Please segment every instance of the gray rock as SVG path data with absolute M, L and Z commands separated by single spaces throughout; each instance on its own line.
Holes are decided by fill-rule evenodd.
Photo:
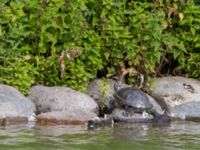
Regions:
M 88 95 L 89 95 L 93 98 L 94 98 L 97 103 L 101 106 L 101 109 L 105 109 L 102 111 L 105 111 L 109 113 L 114 109 L 115 105 L 113 96 L 114 90 L 113 86 L 114 86 L 115 81 L 114 80 L 106 79 L 95 79 L 91 81 L 88 86 Z
M 86 123 L 89 120 L 94 118 L 97 117 L 97 114 L 93 112 L 85 111 L 80 109 L 80 110 L 75 112 L 71 112 L 71 110 L 57 111 L 53 111 L 39 114 L 37 117 L 37 122 L 40 124 L 46 125 L 47 124 L 59 125 L 66 124 L 71 124 L 78 125 Z
M 37 117 L 42 123 L 41 118 L 45 121 L 48 122 L 56 122 L 59 124 L 64 124 L 68 122 L 78 121 L 83 122 L 83 120 L 86 121 L 98 115 L 98 106 L 96 102 L 91 97 L 86 94 L 76 91 L 70 88 L 64 87 L 48 87 L 37 85 L 39 86 L 36 86 L 32 87 L 30 93 L 28 97 L 35 103 L 38 115 Z
M 19 120 L 24 120 L 21 118 L 27 118 L 27 120 L 30 120 L 34 118 L 35 107 L 33 103 L 27 98 L 17 90 L 14 88 L 6 85 L 0 84 L 0 118 L 10 118 L 9 120 L 13 120 L 11 118 L 16 119 L 16 123 L 18 119 Z
M 191 120 L 199 120 L 200 122 L 200 101 L 197 102 L 193 101 L 191 102 L 189 102 L 178 105 L 172 108 L 171 112 L 171 116 L 174 117 L 182 119 Z
M 119 122 L 136 123 L 156 123 L 161 125 L 162 124 L 169 123 L 171 121 L 171 117 L 167 116 L 169 115 L 163 114 L 157 114 L 155 117 L 153 114 L 143 113 L 144 114 L 140 113 L 132 113 L 128 112 L 129 115 L 127 115 L 127 111 L 124 109 L 117 108 L 112 112 L 112 116 L 114 120 L 115 121 Z
M 143 123 L 152 122 L 153 120 L 153 116 L 150 114 L 147 115 L 149 116 L 143 116 L 142 113 L 134 113 L 133 115 L 129 116 L 124 115 L 126 114 L 126 113 L 125 109 L 116 108 L 112 113 L 112 118 L 113 116 L 114 121 L 120 122 L 135 123 Z
M 152 89 L 152 95 L 156 96 L 161 102 L 165 104 L 171 117 L 183 119 L 187 117 L 187 116 L 194 117 L 199 117 L 200 119 L 199 107 L 200 109 L 200 81 L 193 79 L 181 77 L 162 77 L 164 78 L 159 78 L 155 79 L 154 85 Z
M 157 112 L 157 113 L 162 114 L 163 114 L 165 110 L 163 110 L 158 102 L 157 101 L 156 102 L 154 98 L 147 94 L 148 97 L 150 102 L 153 106 L 153 108 L 151 108 Z

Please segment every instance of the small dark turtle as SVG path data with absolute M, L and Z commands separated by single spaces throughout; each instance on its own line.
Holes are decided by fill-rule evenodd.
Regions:
M 127 111 L 129 116 L 132 113 L 143 113 L 145 118 L 145 115 L 152 114 L 153 116 L 157 116 L 159 114 L 153 110 L 153 106 L 149 101 L 148 97 L 147 96 L 144 92 L 137 88 L 130 87 L 126 87 L 122 88 L 119 83 L 115 83 L 114 86 L 115 94 L 114 92 L 114 97 L 117 102 L 119 106 L 124 107 Z M 147 112 L 149 113 L 146 113 Z
M 114 125 L 114 121 L 112 117 L 108 116 L 104 116 L 104 118 L 98 118 L 100 117 L 94 118 L 93 119 L 88 121 L 87 128 L 88 126 L 88 130 L 91 130 L 99 128 L 104 126 L 108 126 L 113 127 Z

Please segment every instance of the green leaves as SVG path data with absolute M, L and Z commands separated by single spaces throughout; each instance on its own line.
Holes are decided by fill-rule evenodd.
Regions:
M 70 86 L 76 89 L 84 91 L 89 80 L 96 77 L 108 77 L 119 76 L 122 80 L 125 75 L 125 80 L 129 82 L 135 82 L 135 75 L 148 73 L 149 74 L 172 73 L 174 68 L 179 67 L 182 72 L 186 72 L 193 77 L 199 77 L 200 71 L 199 65 L 200 29 L 200 6 L 192 1 L 188 1 L 183 4 L 179 4 L 178 1 L 143 1 L 139 0 L 131 1 L 124 0 L 120 1 L 112 0 L 36 0 L 14 0 L 10 1 L 4 0 L 0 5 L 0 82 L 13 85 L 25 93 L 27 93 L 30 86 L 37 83 L 51 86 L 56 85 Z M 63 51 L 79 48 L 80 54 L 73 58 L 67 57 L 63 58 L 62 67 L 65 69 L 60 70 L 60 58 Z
M 9 85 L 16 87 L 16 88 L 24 93 L 28 93 L 30 87 L 35 81 L 36 69 L 30 64 L 22 58 L 15 58 L 15 59 L 11 61 L 6 65 L 8 66 L 0 66 L 1 74 L 2 78 L 0 78 L 1 82 L 3 82 Z

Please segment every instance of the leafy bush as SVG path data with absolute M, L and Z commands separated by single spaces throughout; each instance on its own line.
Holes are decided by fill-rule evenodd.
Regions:
M 1 82 L 9 84 L 14 86 L 26 93 L 30 85 L 39 83 L 46 85 L 66 85 L 80 90 L 84 90 L 89 79 L 94 78 L 97 72 L 97 70 L 102 68 L 102 61 L 99 53 L 100 49 L 98 42 L 98 35 L 88 28 L 88 24 L 83 15 L 86 10 L 85 1 L 81 0 L 72 1 L 54 0 L 47 1 L 47 0 L 40 1 L 38 0 L 34 1 L 28 0 L 6 0 L 1 5 L 1 15 L 0 19 L 1 25 L 0 33 L 1 45 L 1 60 L 0 64 L 1 72 Z M 77 48 L 80 50 L 81 56 L 73 61 L 67 60 L 70 58 L 65 57 L 65 72 L 63 77 L 61 78 L 59 59 L 62 52 L 71 48 Z M 19 70 L 17 73 L 20 77 L 17 81 L 15 77 L 7 77 L 7 74 L 16 74 L 15 69 Z M 23 62 L 23 57 L 30 57 L 28 62 Z M 23 72 L 23 69 L 27 70 L 28 74 L 26 76 Z M 15 65 L 17 66 L 14 70 L 12 69 Z M 19 81 L 22 86 L 17 84 Z M 15 61 L 12 60 L 14 57 Z
M 145 76 L 168 74 L 181 75 L 185 74 L 189 76 L 199 78 L 200 71 L 199 54 L 198 50 L 200 41 L 199 31 L 200 27 L 199 21 L 200 5 L 192 0 L 185 1 L 181 0 L 168 1 L 160 0 L 155 1 L 127 0 L 120 1 L 115 0 L 35 0 L 3 0 L 0 7 L 0 82 L 8 84 L 16 87 L 23 92 L 27 93 L 30 86 L 34 84 L 40 84 L 52 86 L 57 85 L 69 86 L 82 91 L 85 91 L 88 81 L 96 77 L 119 77 L 119 79 L 131 83 L 137 82 L 135 77 L 139 75 L 147 75 Z

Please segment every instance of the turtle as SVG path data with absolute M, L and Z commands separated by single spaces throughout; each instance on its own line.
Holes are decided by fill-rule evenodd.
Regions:
M 116 101 L 119 106 L 125 108 L 127 113 L 128 114 L 124 114 L 128 116 L 130 115 L 134 115 L 131 113 L 142 113 L 142 115 L 144 118 L 149 114 L 153 114 L 151 115 L 156 116 L 161 115 L 154 110 L 153 111 L 153 106 L 150 102 L 146 94 L 141 90 L 135 87 L 120 87 L 122 86 L 118 83 L 115 83 L 114 85 L 114 89 L 115 93 L 113 95 Z

